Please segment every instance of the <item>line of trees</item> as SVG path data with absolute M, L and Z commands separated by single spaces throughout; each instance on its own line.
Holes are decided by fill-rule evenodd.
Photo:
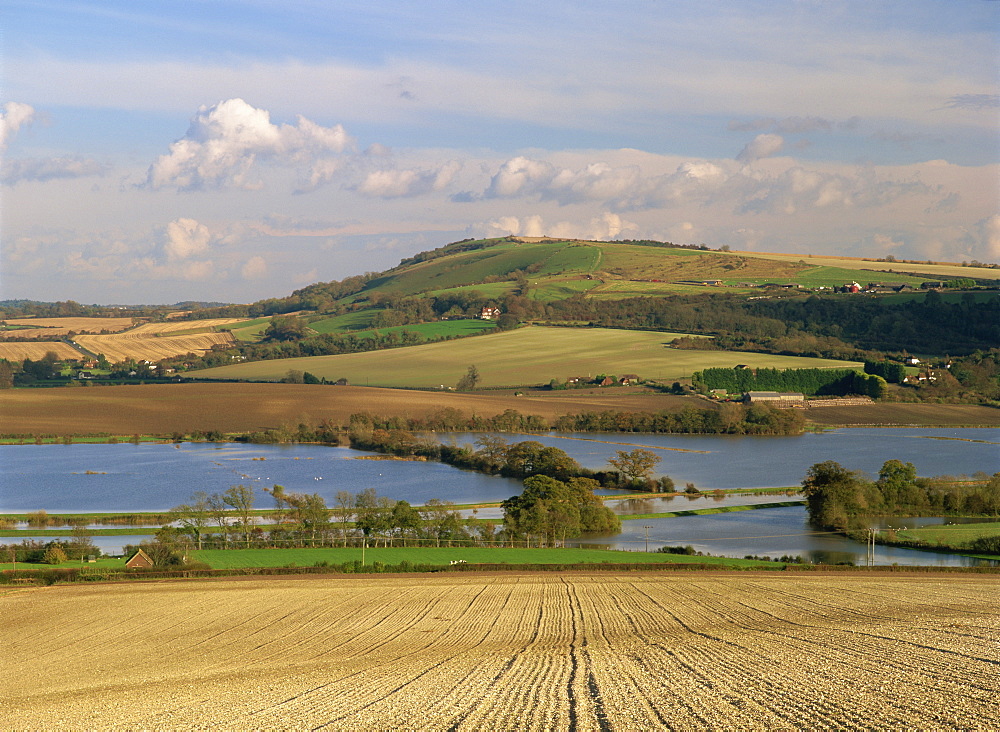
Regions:
M 863 517 L 880 516 L 959 515 L 1000 516 L 1000 472 L 980 483 L 968 484 L 918 477 L 912 463 L 890 460 L 884 463 L 874 481 L 833 461 L 818 463 L 810 467 L 802 484 L 811 524 L 819 528 L 842 531 L 855 527 Z
M 879 398 L 884 396 L 886 380 L 882 376 L 871 373 L 861 373 L 852 369 L 839 369 L 709 368 L 692 374 L 692 383 L 699 389 L 725 389 L 731 393 L 759 390 L 788 391 L 800 392 L 806 395 L 834 395 L 841 396 L 854 394 Z

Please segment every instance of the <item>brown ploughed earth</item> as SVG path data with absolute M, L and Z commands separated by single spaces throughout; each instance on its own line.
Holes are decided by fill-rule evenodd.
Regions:
M 523 573 L 316 577 L 57 586 L 0 590 L 0 677 L 0 729 L 130 729 L 559 730 L 994 729 L 1000 716 L 1000 615 L 996 611 L 1000 580 L 996 575 L 750 574 Z
M 455 393 L 363 387 L 266 383 L 201 383 L 184 384 L 0 390 L 1 433 L 71 435 L 94 434 L 170 434 L 176 432 L 206 431 L 239 432 L 306 423 L 318 424 L 324 418 L 343 425 L 352 413 L 367 412 L 382 416 L 423 417 L 446 408 L 457 409 L 469 415 L 493 416 L 510 409 L 551 419 L 562 415 L 604 410 L 649 412 L 680 409 L 688 405 L 699 408 L 714 407 L 711 403 L 697 398 L 633 391 L 623 388 L 540 393 L 517 397 L 510 393 Z
M 267 383 L 199 383 L 36 389 L 0 390 L 0 435 L 114 435 L 187 433 L 195 431 L 243 432 L 303 423 L 317 424 L 325 418 L 342 425 L 352 413 L 367 412 L 382 416 L 424 417 L 448 407 L 470 415 L 494 416 L 508 409 L 552 419 L 567 414 L 608 411 L 644 412 L 675 411 L 685 408 L 715 408 L 717 404 L 701 398 L 673 396 L 640 389 L 616 388 L 527 393 L 519 398 L 511 392 L 462 393 L 361 387 Z M 868 405 L 808 409 L 806 419 L 822 425 L 971 425 L 1000 426 L 1000 409 L 971 405 L 877 403 Z

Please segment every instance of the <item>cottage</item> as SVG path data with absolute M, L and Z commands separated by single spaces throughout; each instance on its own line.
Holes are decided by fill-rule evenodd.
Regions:
M 500 309 L 496 307 L 492 307 L 484 306 L 481 311 L 480 315 L 480 319 L 489 320 L 497 318 L 501 315 Z
M 149 556 L 140 548 L 131 558 L 126 561 L 125 566 L 128 568 L 148 568 L 153 567 L 153 562 Z
M 599 382 L 599 385 L 603 387 L 608 386 L 614 385 L 615 383 L 614 379 L 607 375 L 604 379 Z
M 639 379 L 638 375 L 634 374 L 626 374 L 621 376 L 619 380 L 619 384 L 624 386 L 628 386 L 635 383 L 638 383 Z

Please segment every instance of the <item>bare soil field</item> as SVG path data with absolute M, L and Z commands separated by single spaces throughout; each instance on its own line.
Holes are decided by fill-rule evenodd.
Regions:
M 893 425 L 990 426 L 1000 426 L 1000 409 L 975 405 L 895 403 L 874 403 L 848 406 L 827 406 L 809 409 L 805 415 L 810 422 L 823 425 L 873 426 Z
M 50 351 L 55 352 L 60 359 L 79 359 L 83 357 L 79 351 L 60 341 L 44 342 L 8 342 L 0 340 L 0 359 L 5 359 L 11 361 L 23 361 L 26 357 L 35 360 L 40 360 Z
M 75 586 L 7 590 L 2 596 L 0 726 L 4 729 L 379 729 L 430 730 L 989 729 L 1000 719 L 1000 618 L 995 607 L 1000 578 L 981 575 L 762 575 L 550 574 L 512 573 L 499 575 L 338 576 Z
M 176 431 L 210 430 L 241 432 L 330 419 L 336 423 L 345 423 L 350 414 L 365 411 L 380 415 L 423 417 L 448 407 L 467 413 L 494 416 L 508 409 L 550 418 L 587 411 L 652 411 L 681 409 L 686 406 L 701 408 L 714 406 L 697 398 L 631 392 L 623 388 L 558 392 L 520 397 L 498 393 L 456 393 L 352 387 L 259 383 L 255 384 L 212 383 L 45 389 L 0 390 L 0 410 L 3 434 L 170 434 Z

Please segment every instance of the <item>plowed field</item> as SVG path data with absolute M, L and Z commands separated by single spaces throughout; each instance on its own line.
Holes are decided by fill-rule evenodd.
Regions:
M 1000 578 L 983 576 L 620 575 L 610 573 L 289 578 L 18 589 L 1 596 L 0 725 L 3 729 L 409 729 L 418 730 L 631 729 L 988 729 L 1000 718 L 1000 615 L 996 611 Z

